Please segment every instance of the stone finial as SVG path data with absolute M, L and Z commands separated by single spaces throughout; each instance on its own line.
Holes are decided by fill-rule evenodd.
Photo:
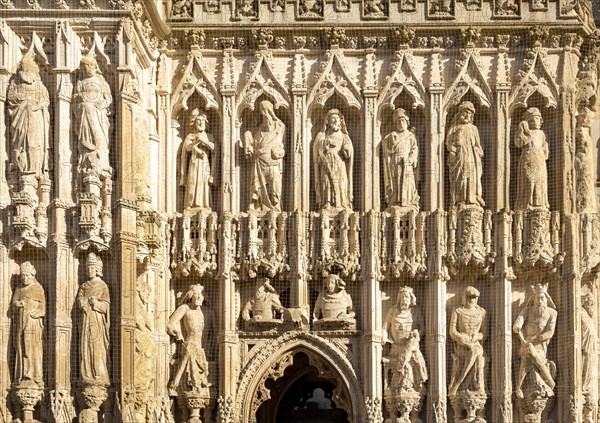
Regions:
M 480 30 L 472 27 L 462 28 L 460 36 L 462 41 L 465 47 L 470 48 L 474 47 L 481 35 Z
M 187 45 L 191 48 L 203 48 L 205 44 L 205 40 L 206 38 L 205 34 L 203 30 L 185 30 L 185 41 Z
M 529 30 L 527 36 L 529 43 L 531 47 L 541 47 L 546 39 L 547 39 L 549 35 L 549 31 L 547 27 L 541 26 L 532 26 Z
M 403 48 L 401 47 L 407 48 L 413 40 L 415 36 L 415 32 L 413 28 L 404 25 L 393 29 L 393 37 L 394 43 L 397 48 Z
M 328 43 L 330 48 L 337 48 L 346 41 L 347 37 L 344 29 L 343 29 L 333 27 L 326 31 L 325 35 L 325 39 Z
M 256 30 L 256 29 L 252 31 L 253 39 L 257 44 L 259 49 L 268 49 L 270 44 L 272 43 L 274 38 L 271 29 L 265 29 L 261 28 Z

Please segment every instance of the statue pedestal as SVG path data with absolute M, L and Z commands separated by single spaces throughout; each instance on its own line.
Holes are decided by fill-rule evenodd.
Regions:
M 404 392 L 393 394 L 389 388 L 385 394 L 385 398 L 387 409 L 392 418 L 392 423 L 405 423 L 422 422 L 417 416 L 421 408 L 422 400 L 422 395 L 418 392 L 413 391 L 411 392 Z
M 200 417 L 200 412 L 208 405 L 210 398 L 209 387 L 204 387 L 191 391 L 185 391 L 179 392 L 179 398 L 182 402 L 185 407 L 189 409 L 190 415 L 187 423 L 202 423 L 202 419 Z
M 245 326 L 246 330 L 255 331 L 266 331 L 274 329 L 282 325 L 283 323 L 283 319 L 257 319 L 253 318 L 247 321 Z
M 481 416 L 487 399 L 485 394 L 474 393 L 466 391 L 457 393 L 454 397 L 451 398 L 451 403 L 454 410 L 455 418 L 455 423 L 486 423 L 485 419 Z
M 356 319 L 331 319 L 323 318 L 313 322 L 313 326 L 314 330 L 330 331 L 333 330 L 352 330 L 356 329 Z
M 22 423 L 40 423 L 39 421 L 33 418 L 34 409 L 36 405 L 42 398 L 44 389 L 32 381 L 21 382 L 13 391 L 15 402 L 21 407 L 23 415 L 23 419 Z
M 550 397 L 528 396 L 525 398 L 517 399 L 517 404 L 521 417 L 520 421 L 527 423 L 541 423 L 547 421 L 546 417 L 551 409 L 555 398 Z
M 98 423 L 98 414 L 101 407 L 108 397 L 107 390 L 105 386 L 91 385 L 83 385 L 78 395 L 79 401 L 82 407 L 82 409 L 79 415 L 79 423 Z

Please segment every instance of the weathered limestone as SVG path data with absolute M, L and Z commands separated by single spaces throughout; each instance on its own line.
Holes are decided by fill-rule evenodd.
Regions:
M 326 397 L 344 422 L 484 422 L 596 421 L 598 417 L 598 270 L 600 262 L 600 219 L 597 208 L 598 77 L 600 44 L 588 2 L 508 1 L 245 0 L 165 3 L 111 0 L 0 0 L 0 367 L 0 421 L 109 422 L 268 422 L 280 411 L 290 421 L 311 407 L 281 405 L 285 388 L 308 374 L 332 382 Z

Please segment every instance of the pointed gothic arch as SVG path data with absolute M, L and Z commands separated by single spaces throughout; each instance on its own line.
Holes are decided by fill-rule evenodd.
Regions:
M 282 376 L 286 368 L 292 365 L 294 355 L 301 352 L 306 354 L 309 358 L 310 365 L 317 369 L 321 377 L 334 381 L 336 385 L 333 398 L 338 406 L 346 411 L 350 421 L 357 422 L 365 421 L 364 400 L 361 387 L 353 370 L 353 366 L 340 348 L 332 342 L 308 332 L 290 332 L 263 346 L 256 346 L 253 354 L 247 361 L 242 371 L 238 386 L 237 408 L 242 423 L 252 423 L 259 406 L 270 398 L 269 390 L 264 383 L 269 379 L 276 379 Z

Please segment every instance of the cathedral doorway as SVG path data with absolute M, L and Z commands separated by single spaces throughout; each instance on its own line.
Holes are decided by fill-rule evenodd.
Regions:
M 293 355 L 293 364 L 287 367 L 281 376 L 276 379 L 267 379 L 264 384 L 269 391 L 270 399 L 262 403 L 256 413 L 256 423 L 349 423 L 347 412 L 336 403 L 336 381 L 320 376 L 319 371 L 315 366 L 311 364 L 308 355 L 300 351 Z

